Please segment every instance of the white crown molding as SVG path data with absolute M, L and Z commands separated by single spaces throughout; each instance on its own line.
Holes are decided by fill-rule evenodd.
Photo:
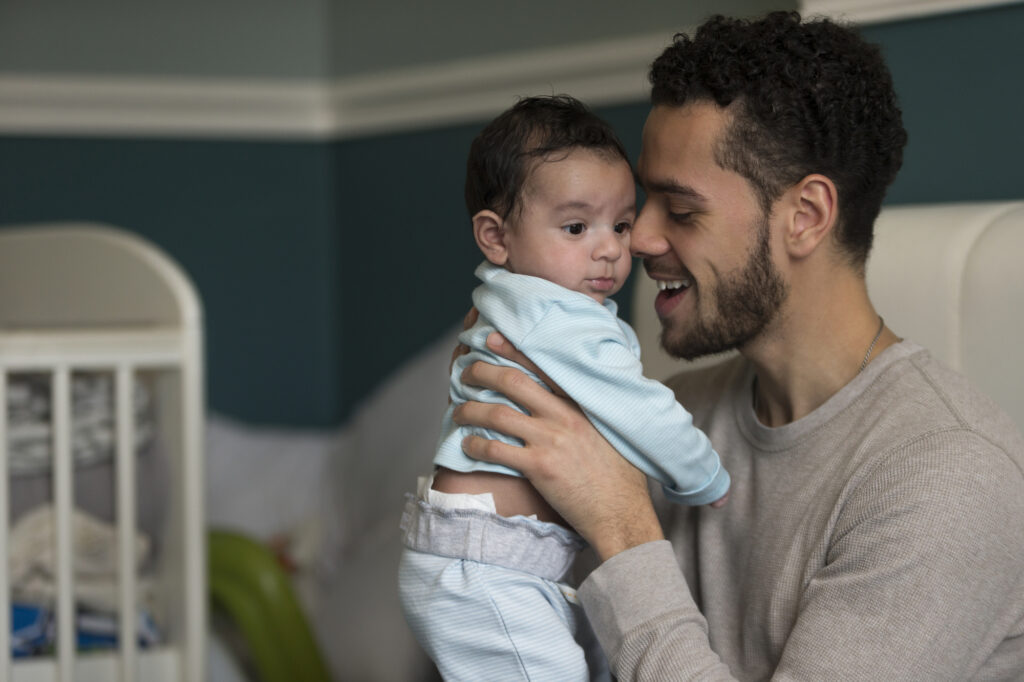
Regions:
M 199 137 L 277 139 L 330 139 L 425 128 L 489 118 L 512 104 L 518 95 L 570 93 L 595 106 L 647 99 L 647 66 L 669 41 L 670 36 L 662 33 L 560 49 L 543 50 L 451 62 L 329 81 L 201 79 L 0 74 L 0 134 L 21 135 Z
M 945 13 L 969 10 L 1016 3 L 1021 0 L 801 0 L 801 13 L 805 16 L 825 16 L 861 24 L 867 24 L 901 20 Z
M 643 101 L 649 96 L 646 76 L 649 63 L 670 42 L 669 33 L 658 33 L 573 46 L 462 60 L 333 80 L 276 80 L 0 73 L 0 135 L 289 139 L 320 140 L 370 135 L 485 120 L 511 105 L 519 95 L 570 93 L 594 106 Z M 859 23 L 871 23 L 1013 3 L 1021 0 L 802 0 L 804 15 L 825 15 Z
M 270 82 L 202 79 L 74 76 L 0 75 L 0 133 L 11 135 L 42 135 L 139 137 L 143 136 L 182 137 L 314 137 L 329 133 L 331 120 L 325 88 L 314 82 Z
M 517 54 L 449 62 L 441 67 L 425 67 L 342 80 L 333 85 L 333 109 L 338 117 L 335 128 L 342 135 L 448 124 L 489 118 L 513 104 L 517 97 L 525 95 L 569 93 L 595 106 L 646 100 L 649 95 L 647 76 L 649 65 L 671 40 L 670 34 L 657 34 L 555 50 L 541 50 Z

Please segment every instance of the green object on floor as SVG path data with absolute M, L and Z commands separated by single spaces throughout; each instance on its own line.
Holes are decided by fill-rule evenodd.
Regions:
M 232 621 L 245 640 L 255 668 L 263 682 L 330 682 L 327 669 L 304 614 L 295 596 L 290 580 L 268 548 L 242 534 L 219 530 L 209 531 L 209 579 L 211 599 Z

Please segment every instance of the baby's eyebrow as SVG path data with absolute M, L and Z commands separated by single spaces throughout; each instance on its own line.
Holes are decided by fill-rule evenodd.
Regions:
M 584 201 L 566 201 L 568 202 L 561 203 L 556 206 L 556 210 L 563 210 L 586 209 L 591 208 L 591 204 Z

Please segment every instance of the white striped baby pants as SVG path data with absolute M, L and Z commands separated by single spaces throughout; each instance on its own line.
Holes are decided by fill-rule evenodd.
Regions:
M 604 656 L 572 588 L 563 583 L 583 542 L 577 534 L 560 526 L 523 517 L 503 517 L 481 509 L 442 508 L 409 495 L 402 520 L 404 549 L 399 568 L 399 590 L 405 616 L 416 638 L 436 664 L 444 679 L 470 682 L 531 680 L 537 682 L 561 682 L 611 679 Z

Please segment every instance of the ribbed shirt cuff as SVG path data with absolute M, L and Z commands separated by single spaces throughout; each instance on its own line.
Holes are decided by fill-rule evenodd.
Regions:
M 723 497 L 729 490 L 731 483 L 731 478 L 725 468 L 720 466 L 715 476 L 702 488 L 694 492 L 681 494 L 674 490 L 667 487 L 663 488 L 668 499 L 675 503 L 693 506 L 709 504 Z
M 672 613 L 678 614 L 682 611 L 691 611 L 695 619 L 703 620 L 691 598 L 688 586 L 677 563 L 672 546 L 666 539 L 643 544 L 620 553 L 607 560 L 591 573 L 578 589 L 578 595 L 599 640 L 610 660 L 614 661 L 622 644 L 623 637 L 639 626 Z

